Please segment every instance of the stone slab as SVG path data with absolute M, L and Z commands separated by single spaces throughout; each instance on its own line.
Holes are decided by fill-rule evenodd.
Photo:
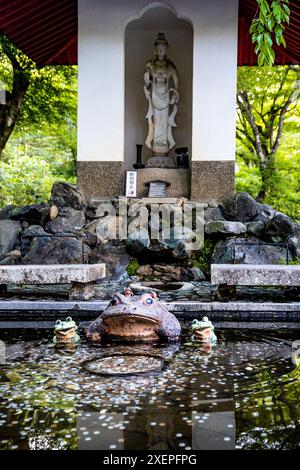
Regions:
M 171 204 L 173 205 L 178 204 L 178 206 L 181 206 L 182 204 L 182 200 L 177 198 L 157 197 L 146 197 L 141 199 L 142 203 L 146 205 L 149 204 Z
M 211 264 L 211 281 L 212 285 L 220 285 L 225 284 L 231 286 L 300 286 L 300 265 L 244 265 L 222 264 Z
M 218 221 L 210 221 L 206 223 L 205 228 L 205 233 L 209 235 L 216 234 L 239 235 L 247 232 L 247 226 L 240 222 L 228 221 L 224 220 L 220 220 Z
M 166 197 L 166 191 L 167 187 L 165 182 L 150 182 L 149 191 L 149 197 L 162 197 L 162 198 Z
M 90 265 L 82 264 L 66 265 L 62 264 L 60 265 L 22 265 L 0 266 L 0 285 L 16 284 L 21 285 L 58 284 L 67 284 L 75 282 L 82 283 L 89 283 L 105 277 L 105 264 L 96 264 Z

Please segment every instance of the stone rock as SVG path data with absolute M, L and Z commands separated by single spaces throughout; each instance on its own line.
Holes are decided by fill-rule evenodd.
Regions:
M 254 220 L 259 221 L 260 221 L 266 224 L 270 220 L 276 215 L 277 211 L 270 206 L 266 204 L 258 204 L 258 213 L 255 218 Z
M 245 233 L 247 231 L 247 227 L 241 222 L 235 222 L 219 220 L 220 221 L 212 221 L 208 222 L 205 226 L 205 233 L 209 235 L 220 234 L 233 235 L 237 235 Z
M 23 258 L 23 264 L 80 264 L 88 262 L 91 254 L 90 248 L 85 245 L 83 246 L 81 241 L 74 238 L 51 238 L 43 237 L 33 239 L 27 253 Z
M 50 209 L 50 212 L 49 217 L 51 221 L 55 219 L 58 215 L 59 211 L 57 206 L 53 205 L 52 205 Z
M 238 238 L 230 238 L 223 240 L 219 240 L 216 244 L 212 256 L 211 264 L 281 264 L 285 262 L 286 256 L 286 251 L 283 247 L 271 245 L 263 242 L 255 237 L 245 238 L 242 237 Z
M 138 255 L 140 254 L 149 248 L 150 248 L 150 240 L 148 230 L 144 229 L 141 229 L 134 232 L 130 234 L 127 238 L 126 243 L 128 251 L 133 254 Z
M 50 235 L 39 225 L 32 225 L 30 226 L 22 232 L 22 239 L 27 238 L 34 238 L 35 236 L 44 235 Z
M 98 242 L 98 238 L 96 234 L 88 231 L 85 231 L 84 236 L 84 243 L 90 247 L 90 248 L 94 248 L 96 247 Z
M 126 277 L 126 270 L 131 258 L 127 252 L 125 243 L 123 241 L 113 240 L 108 243 L 101 243 L 96 246 L 92 251 L 90 259 L 90 263 L 106 263 L 106 279 L 114 281 L 119 281 Z
M 265 224 L 263 221 L 259 220 L 253 220 L 255 221 L 248 222 L 246 223 L 247 231 L 248 234 L 259 238 L 263 236 L 265 229 Z
M 187 259 L 191 256 L 192 250 L 196 249 L 195 244 L 199 237 L 189 228 L 184 228 L 184 230 L 177 233 L 173 226 L 171 229 L 167 228 L 161 231 L 159 240 L 154 238 L 150 240 L 150 232 L 146 229 L 138 229 L 129 234 L 126 242 L 127 244 L 128 251 L 135 256 L 142 255 L 154 259 L 162 259 L 163 261 L 172 260 L 183 260 Z
M 45 230 L 52 234 L 70 234 L 75 233 L 81 231 L 84 226 L 86 222 L 85 218 L 84 211 L 76 210 L 70 207 L 60 208 L 58 217 L 56 219 L 49 222 L 45 225 Z
M 6 256 L 9 252 L 13 250 L 19 239 L 19 236 L 21 232 L 21 226 L 20 222 L 12 220 L 0 220 L 0 258 Z
M 17 264 L 17 258 L 12 257 L 8 256 L 0 260 L 0 266 L 14 265 Z
M 181 233 L 176 233 L 176 229 L 172 228 L 169 235 L 168 229 L 162 230 L 162 239 L 159 243 L 162 249 L 162 253 L 164 251 L 172 257 L 177 260 L 184 260 L 190 257 L 192 252 L 194 248 L 194 243 L 196 239 L 195 233 L 189 228 L 185 227 Z M 152 250 L 153 243 L 151 243 L 151 248 Z
M 25 230 L 31 225 L 26 221 L 22 221 L 24 222 L 21 222 L 22 229 Z
M 0 261 L 0 265 L 4 266 L 5 265 L 13 265 L 18 264 L 21 258 L 21 251 L 19 250 L 14 250 L 8 253 L 7 253 L 6 257 Z
M 150 289 L 155 292 L 159 294 L 160 292 L 161 291 L 157 288 L 152 286 L 155 285 L 155 282 L 151 283 L 151 287 L 147 285 L 148 283 L 145 285 L 141 283 L 135 282 L 137 283 L 130 283 L 129 286 L 135 295 L 138 295 L 142 293 L 147 292 L 148 293 Z
M 293 230 L 293 231 L 290 235 L 287 242 L 290 250 L 294 258 L 295 257 L 299 259 L 300 259 L 300 224 L 295 224 Z
M 247 222 L 254 219 L 257 215 L 259 211 L 258 204 L 248 193 L 244 192 L 240 192 L 233 196 L 233 198 L 228 201 L 224 206 L 223 214 L 225 219 L 233 221 Z
M 293 232 L 294 226 L 293 220 L 288 216 L 281 213 L 277 213 L 267 224 L 265 230 L 264 238 L 268 241 L 275 243 L 285 241 L 291 234 Z
M 22 206 L 8 205 L 6 206 L 0 210 L 0 220 L 18 220 L 18 215 L 21 208 L 22 210 Z
M 87 231 L 91 233 L 96 234 L 97 224 L 98 224 L 98 220 L 92 220 L 92 221 L 85 225 L 84 229 L 86 230 L 84 231 Z
M 96 214 L 95 210 L 90 208 L 86 208 L 85 213 L 86 219 L 90 221 L 96 219 Z
M 192 280 L 197 281 L 201 281 L 206 279 L 205 275 L 201 269 L 197 267 L 191 267 L 193 268 L 189 268 L 193 275 Z
M 220 207 L 212 207 L 214 208 L 209 208 L 205 210 L 204 215 L 205 213 L 205 222 L 216 221 L 220 221 L 225 220 L 223 213 Z
M 153 270 L 153 277 L 165 282 L 174 281 L 180 281 L 181 279 L 181 267 L 179 266 L 165 265 L 154 265 L 152 266 Z
M 6 345 L 1 339 L 0 341 L 0 365 L 2 365 L 6 363 Z
M 55 182 L 52 188 L 51 196 L 51 200 L 52 204 L 57 206 L 59 208 L 63 208 L 67 207 L 71 208 L 75 210 L 83 210 L 87 204 L 87 200 L 85 196 L 81 191 L 79 187 L 73 184 L 64 182 Z
M 39 225 L 31 225 L 22 232 L 21 239 L 21 251 L 23 258 L 27 253 L 28 251 L 34 238 L 37 236 L 50 235 Z M 50 240 L 50 238 L 47 239 Z
M 87 207 L 91 209 L 97 210 L 98 207 L 103 204 L 110 204 L 111 202 L 111 198 L 90 198 L 87 203 Z
M 15 258 L 16 259 L 21 257 L 21 251 L 19 250 L 14 250 L 12 251 L 7 254 L 7 257 Z
M 22 222 L 26 222 L 31 225 L 43 225 L 49 216 L 50 208 L 48 203 L 40 203 L 42 204 L 37 204 L 22 206 L 8 206 L 0 211 L 0 220 L 6 219 L 15 220 Z
M 137 275 L 144 278 L 147 277 L 152 276 L 153 274 L 153 269 L 151 265 L 141 265 L 137 270 Z
M 205 279 L 205 277 L 201 270 L 197 268 L 184 267 L 175 265 L 167 264 L 146 264 L 139 267 L 136 273 L 138 278 L 146 280 L 150 278 L 159 281 L 169 282 L 178 281 L 190 281 L 201 280 Z
M 107 242 L 111 240 L 120 238 L 122 230 L 126 235 L 127 231 L 127 223 L 126 219 L 118 216 L 112 215 L 108 215 L 96 220 L 96 234 L 99 239 L 104 242 Z
M 6 358 L 8 362 L 13 362 L 17 360 L 19 360 L 24 357 L 25 351 L 24 344 L 13 344 L 11 345 L 7 345 L 6 348 Z

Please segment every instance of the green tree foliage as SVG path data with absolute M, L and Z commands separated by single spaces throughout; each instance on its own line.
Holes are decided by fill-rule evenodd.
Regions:
M 300 221 L 300 147 L 299 142 L 300 120 L 299 87 L 299 67 L 288 67 L 241 67 L 238 71 L 237 143 L 237 189 L 249 192 L 252 196 L 270 204 L 279 210 L 284 211 Z
M 270 65 L 269 66 L 273 65 L 275 61 L 274 40 L 278 46 L 282 45 L 286 47 L 284 36 L 284 23 L 289 23 L 290 11 L 288 4 L 289 0 L 274 0 L 271 2 L 267 0 L 257 0 L 258 6 L 258 14 L 253 20 L 250 28 L 250 32 L 252 35 L 252 42 L 256 44 L 255 51 L 258 56 L 258 66 Z
M 48 199 L 52 183 L 59 178 L 68 181 L 75 181 L 76 167 L 76 135 L 77 113 L 77 67 L 67 66 L 47 66 L 40 69 L 2 35 L 0 41 L 0 79 L 4 85 L 6 92 L 6 102 L 0 104 L 0 206 L 11 203 L 20 204 L 25 204 Z M 16 76 L 21 76 L 21 90 L 16 91 Z M 15 108 L 18 101 L 18 109 Z

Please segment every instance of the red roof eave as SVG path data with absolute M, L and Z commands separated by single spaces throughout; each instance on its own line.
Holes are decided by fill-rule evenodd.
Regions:
M 78 21 L 77 0 L 0 0 L 0 30 L 34 61 L 39 65 L 58 64 L 67 64 L 72 65 L 77 64 Z M 238 61 L 238 65 L 257 65 L 257 59 L 249 32 L 250 25 L 258 10 L 257 0 L 239 0 Z M 291 11 L 290 24 L 285 27 L 286 48 L 275 46 L 276 58 L 276 64 L 300 64 L 300 0 L 290 0 L 289 4 Z

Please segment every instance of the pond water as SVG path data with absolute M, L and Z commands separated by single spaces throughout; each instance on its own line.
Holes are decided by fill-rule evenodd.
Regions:
M 179 451 L 209 449 L 294 449 L 300 447 L 300 377 L 297 346 L 299 332 L 286 330 L 276 331 L 216 329 L 218 344 L 212 348 L 203 348 L 189 343 L 188 325 L 183 325 L 184 333 L 180 344 L 165 345 L 91 346 L 84 341 L 74 350 L 56 350 L 51 346 L 52 332 L 32 330 L 0 331 L 0 449 L 82 449 L 175 450 Z M 117 361 L 111 364 L 113 375 L 102 376 L 95 373 L 100 371 L 103 357 L 106 369 L 110 367 L 109 356 L 116 353 L 130 353 L 124 362 L 120 355 Z M 152 357 L 154 371 L 145 373 L 145 356 Z M 135 373 L 129 375 L 115 375 L 116 369 L 122 363 L 122 368 Z M 82 362 L 95 358 L 95 364 L 89 371 L 83 368 Z M 157 368 L 157 355 L 164 364 Z

